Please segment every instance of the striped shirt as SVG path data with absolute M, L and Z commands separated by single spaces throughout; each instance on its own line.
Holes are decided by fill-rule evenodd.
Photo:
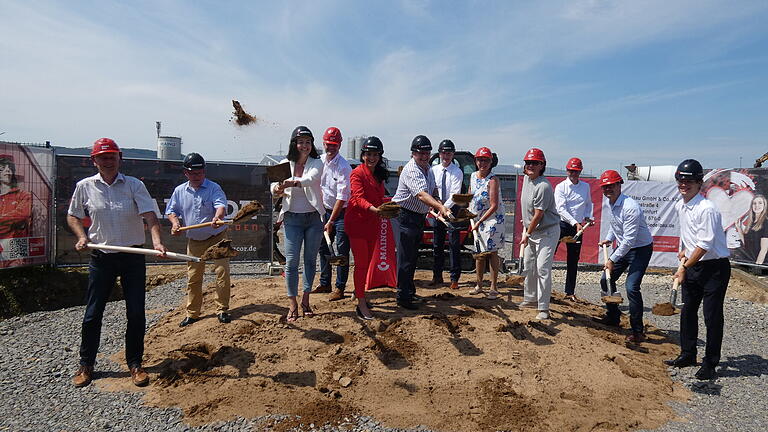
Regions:
M 111 186 L 104 181 L 99 173 L 81 180 L 77 184 L 70 203 L 68 214 L 83 220 L 87 215 L 91 222 L 88 228 L 88 237 L 91 242 L 119 246 L 128 246 L 143 245 L 145 241 L 145 233 L 143 220 L 140 214 L 148 212 L 159 213 L 156 201 L 151 198 L 144 184 L 136 178 L 119 173 Z
M 436 184 L 434 176 L 430 169 L 423 170 L 417 165 L 414 159 L 410 159 L 405 165 L 400 175 L 396 192 L 392 199 L 402 207 L 406 209 L 417 213 L 424 214 L 428 213 L 430 206 L 424 203 L 415 196 L 420 192 L 426 192 L 431 195 L 435 195 L 436 191 Z
M 186 182 L 176 187 L 166 207 L 166 214 L 174 214 L 185 222 L 186 226 L 203 223 L 211 222 L 216 213 L 216 208 L 227 207 L 227 200 L 222 188 L 216 183 L 205 178 L 197 191 Z M 204 240 L 218 234 L 226 229 L 226 224 L 218 227 L 205 227 L 186 231 L 186 237 L 195 240 Z

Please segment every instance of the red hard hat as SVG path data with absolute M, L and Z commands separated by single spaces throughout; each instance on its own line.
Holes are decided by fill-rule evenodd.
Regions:
M 541 162 L 546 163 L 546 160 L 543 151 L 537 148 L 532 148 L 527 151 L 527 152 L 524 157 L 523 161 L 537 161 Z
M 329 127 L 325 132 L 323 136 L 323 143 L 329 143 L 341 145 L 342 141 L 342 137 L 341 133 L 339 129 L 335 127 Z
M 617 171 L 613 170 L 606 170 L 600 177 L 600 186 L 604 186 L 617 183 L 623 184 L 623 180 L 621 176 Z
M 91 152 L 91 156 L 99 155 L 100 154 L 113 152 L 116 153 L 121 153 L 119 148 L 115 141 L 109 138 L 100 138 L 93 143 L 93 147 Z
M 477 150 L 475 154 L 475 158 L 491 158 L 491 160 L 493 156 L 491 150 L 487 147 L 482 147 Z
M 569 160 L 566 165 L 566 170 L 582 171 L 583 167 L 581 159 L 575 157 L 570 159 Z

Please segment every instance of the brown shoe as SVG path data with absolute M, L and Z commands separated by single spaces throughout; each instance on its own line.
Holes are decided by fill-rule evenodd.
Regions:
M 331 287 L 329 286 L 318 285 L 313 291 L 311 291 L 312 294 L 325 293 L 331 293 L 332 291 Z
M 344 299 L 344 293 L 343 291 L 339 289 L 335 289 L 330 295 L 328 298 L 329 301 L 336 301 Z
M 75 387 L 84 387 L 90 384 L 93 378 L 94 368 L 93 366 L 83 366 L 81 365 L 73 379 L 72 382 Z
M 626 343 L 633 344 L 638 344 L 645 341 L 645 335 L 642 333 L 635 333 L 633 332 L 632 334 L 627 336 L 626 339 Z
M 139 367 L 135 367 L 130 369 L 131 376 L 133 384 L 140 387 L 146 386 L 149 382 L 149 377 L 143 368 Z
M 455 290 L 459 289 L 459 286 L 458 281 L 452 281 L 450 285 L 450 289 Z

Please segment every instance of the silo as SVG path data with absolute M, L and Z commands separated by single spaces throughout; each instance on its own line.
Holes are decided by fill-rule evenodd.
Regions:
M 157 141 L 157 158 L 163 160 L 181 160 L 181 146 L 182 142 L 181 137 L 163 136 L 158 136 Z

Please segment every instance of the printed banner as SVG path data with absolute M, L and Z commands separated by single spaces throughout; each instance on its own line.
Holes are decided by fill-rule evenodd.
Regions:
M 242 205 L 256 199 L 264 205 L 264 210 L 247 222 L 230 225 L 229 238 L 233 241 L 232 245 L 240 254 L 231 261 L 270 261 L 272 244 L 272 203 L 265 166 L 228 163 L 206 163 L 206 177 L 220 185 L 228 198 L 227 219 L 232 219 Z M 136 177 L 143 181 L 152 197 L 157 201 L 161 217 L 162 242 L 170 251 L 186 253 L 187 238 L 183 235 L 170 236 L 171 222 L 164 217 L 165 207 L 175 187 L 186 181 L 181 161 L 124 159 L 120 170 L 123 174 Z M 57 156 L 57 200 L 56 205 L 57 233 L 56 264 L 87 264 L 89 253 L 74 251 L 75 238 L 65 221 L 69 204 L 76 182 L 97 172 L 89 157 L 79 156 Z M 173 262 L 170 260 L 147 256 L 147 262 Z M 151 239 L 147 230 L 145 244 L 151 248 Z
M 679 218 L 675 206 L 680 197 L 676 183 L 647 181 L 627 181 L 622 186 L 622 193 L 634 199 L 640 206 L 644 214 L 647 225 L 653 238 L 653 252 L 649 265 L 655 267 L 677 267 L 678 263 L 677 255 L 679 248 Z M 606 236 L 610 227 L 608 219 L 610 212 L 607 199 L 603 199 L 603 227 L 601 231 L 602 239 Z
M 721 213 L 723 228 L 726 233 L 727 246 L 731 253 L 731 259 L 737 262 L 755 265 L 766 266 L 766 256 L 768 252 L 768 222 L 766 216 L 768 209 L 768 168 L 755 168 L 753 169 L 714 169 L 705 174 L 703 190 L 706 197 L 715 203 Z
M 397 262 L 395 246 L 395 241 L 390 221 L 393 219 L 381 218 L 377 231 L 378 235 L 377 245 L 371 260 L 369 267 L 366 286 L 370 289 L 384 286 L 391 287 L 397 287 Z
M 23 146 L 18 144 L 0 142 L 0 268 L 6 268 L 50 263 L 51 228 L 52 186 L 53 168 L 53 149 L 42 147 Z
M 622 186 L 622 192 L 636 200 L 643 210 L 651 234 L 654 238 L 653 254 L 649 265 L 660 267 L 676 267 L 679 241 L 679 228 L 677 222 L 678 217 L 674 205 L 680 197 L 675 183 L 639 181 L 627 181 Z M 582 238 L 581 263 L 603 264 L 603 258 L 597 245 L 601 239 L 605 239 L 610 229 L 610 210 L 599 186 L 599 179 L 579 179 L 590 185 L 595 224 L 585 231 Z M 516 217 L 514 222 L 515 246 L 519 243 L 522 230 L 522 217 Z M 566 262 L 566 248 L 564 244 L 560 244 L 555 255 L 555 261 Z M 553 188 L 559 183 L 566 180 L 566 177 L 547 177 Z M 517 197 L 521 194 L 523 176 L 519 177 L 517 188 Z M 520 215 L 520 204 L 518 199 L 515 215 Z M 519 248 L 515 247 L 513 251 L 515 258 L 519 256 Z
M 600 241 L 601 226 L 602 227 L 601 215 L 603 210 L 601 205 L 603 198 L 598 179 L 590 178 L 579 180 L 589 184 L 591 197 L 593 204 L 593 216 L 595 220 L 595 224 L 586 229 L 582 235 L 582 245 L 580 258 L 580 262 L 585 263 L 597 264 L 599 257 L 599 249 L 596 244 Z M 519 258 L 519 243 L 522 231 L 522 216 L 514 218 L 514 245 L 513 252 L 515 258 Z M 561 262 L 565 262 L 567 257 L 567 253 L 565 244 L 560 244 L 555 255 L 555 261 Z M 557 184 L 568 179 L 565 177 L 546 177 L 552 186 L 553 190 Z M 519 175 L 517 185 L 517 197 L 521 197 L 522 184 L 524 177 Z M 515 206 L 515 215 L 521 215 L 520 201 L 516 199 Z

